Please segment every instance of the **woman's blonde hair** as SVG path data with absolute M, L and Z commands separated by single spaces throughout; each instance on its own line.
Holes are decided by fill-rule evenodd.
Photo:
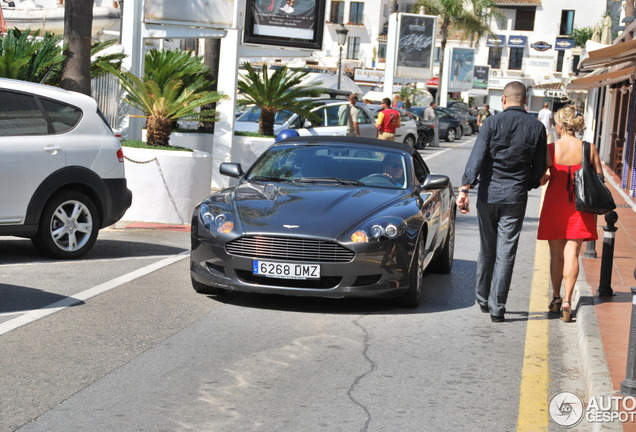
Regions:
M 556 114 L 554 119 L 556 123 L 561 124 L 565 129 L 565 130 L 574 135 L 576 133 L 584 129 L 585 128 L 584 119 L 582 113 L 579 108 L 575 105 L 567 105 L 558 110 Z

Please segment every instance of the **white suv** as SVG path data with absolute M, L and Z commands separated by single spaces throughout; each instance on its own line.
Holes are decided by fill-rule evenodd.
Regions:
M 85 95 L 49 86 L 14 80 L 0 78 L 0 235 L 28 237 L 40 251 L 54 258 L 70 259 L 82 256 L 94 245 L 99 229 L 113 224 L 121 218 L 132 202 L 132 193 L 127 187 L 124 171 L 124 159 L 121 145 L 99 111 L 95 100 Z

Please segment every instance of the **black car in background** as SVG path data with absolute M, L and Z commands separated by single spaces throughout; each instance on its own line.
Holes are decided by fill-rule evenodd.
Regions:
M 479 128 L 477 122 L 477 117 L 471 114 L 469 114 L 465 111 L 459 108 L 454 107 L 450 107 L 449 110 L 456 114 L 458 118 L 462 120 L 466 120 L 470 127 L 470 131 L 466 131 L 465 135 L 471 135 L 478 132 Z
M 415 146 L 416 149 L 423 149 L 427 146 L 430 146 L 433 142 L 435 138 L 435 131 L 434 126 L 431 122 L 427 122 L 423 120 L 423 118 L 412 112 L 408 111 L 405 114 L 416 122 L 417 126 L 418 137 Z
M 460 121 L 461 127 L 461 134 L 458 134 L 457 138 L 460 138 L 465 135 L 471 135 L 473 130 L 469 122 L 468 116 L 461 111 L 454 110 L 450 108 L 442 107 L 436 107 L 436 112 L 441 111 L 445 112 L 456 118 Z
M 461 121 L 452 114 L 443 110 L 437 108 L 435 109 L 437 118 L 439 139 L 444 139 L 450 143 L 463 136 L 463 131 Z M 409 111 L 423 118 L 424 116 L 424 112 L 427 107 L 419 106 L 411 106 Z

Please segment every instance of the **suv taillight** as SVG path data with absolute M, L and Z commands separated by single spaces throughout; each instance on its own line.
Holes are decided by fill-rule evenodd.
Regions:
M 116 153 L 118 158 L 119 162 L 124 162 L 124 156 L 123 149 L 121 148 L 119 148 Z

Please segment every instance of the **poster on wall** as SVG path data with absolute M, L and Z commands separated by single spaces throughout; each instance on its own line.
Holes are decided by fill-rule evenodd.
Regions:
M 466 91 L 472 89 L 473 83 L 475 49 L 469 48 L 452 47 L 451 52 L 449 66 L 449 74 L 448 91 Z
M 473 74 L 472 89 L 483 90 L 487 90 L 488 86 L 490 71 L 490 66 L 481 66 L 475 65 L 473 68 Z
M 400 13 L 398 17 L 399 22 L 398 26 L 397 43 L 396 77 L 427 79 L 433 77 L 433 61 L 436 33 L 437 17 L 424 15 L 406 14 Z
M 243 42 L 248 44 L 269 45 L 292 48 L 322 49 L 325 8 L 325 0 L 247 0 L 246 5 L 245 30 Z

